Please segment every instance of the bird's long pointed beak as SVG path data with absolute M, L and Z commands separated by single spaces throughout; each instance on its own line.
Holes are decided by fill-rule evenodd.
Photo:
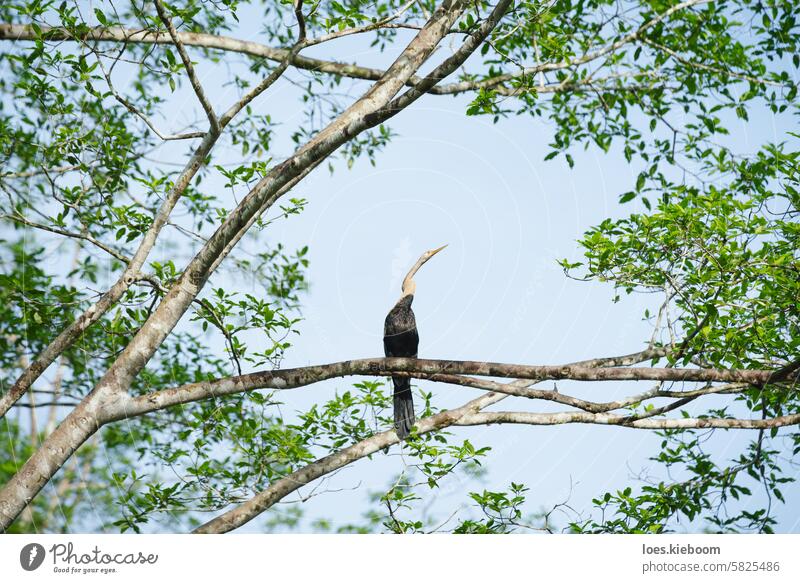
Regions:
M 423 264 L 433 257 L 436 254 L 449 245 L 446 244 L 436 249 L 432 250 L 431 250 L 423 254 L 420 265 Z

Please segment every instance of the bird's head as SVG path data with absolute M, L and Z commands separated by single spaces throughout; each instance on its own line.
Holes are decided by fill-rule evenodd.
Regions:
M 447 244 L 435 249 L 427 251 L 420 257 L 420 265 L 426 262 L 436 254 L 448 246 Z

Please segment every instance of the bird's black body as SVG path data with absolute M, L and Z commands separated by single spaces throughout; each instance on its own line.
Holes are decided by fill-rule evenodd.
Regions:
M 419 338 L 414 315 L 411 306 L 414 296 L 409 294 L 402 297 L 390 311 L 385 320 L 384 335 L 384 345 L 385 355 L 391 357 L 417 357 Z M 409 377 L 392 377 L 394 388 L 394 415 L 395 427 L 398 437 L 402 440 L 408 436 L 415 421 L 415 417 Z

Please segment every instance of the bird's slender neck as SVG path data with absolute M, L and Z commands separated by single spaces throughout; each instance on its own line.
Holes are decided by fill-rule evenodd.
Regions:
M 405 277 L 402 284 L 402 294 L 400 300 L 406 297 L 411 296 L 415 293 L 416 285 L 412 278 L 421 267 L 426 262 L 437 253 L 446 247 L 446 245 L 436 249 L 423 253 L 417 261 L 411 268 Z
M 402 293 L 401 298 L 414 294 L 416 290 L 416 284 L 413 278 L 416 273 L 425 262 L 427 258 L 423 255 L 412 267 L 404 278 L 401 289 Z

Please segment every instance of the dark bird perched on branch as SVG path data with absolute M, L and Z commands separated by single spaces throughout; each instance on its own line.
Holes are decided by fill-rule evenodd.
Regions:
M 413 277 L 422 265 L 447 245 L 425 252 L 410 270 L 402 282 L 402 296 L 388 314 L 385 320 L 384 335 L 384 349 L 386 357 L 417 357 L 419 338 L 414 315 L 411 306 L 416 288 Z M 394 424 L 399 439 L 403 440 L 408 436 L 415 421 L 415 416 L 409 377 L 392 377 L 394 388 Z

